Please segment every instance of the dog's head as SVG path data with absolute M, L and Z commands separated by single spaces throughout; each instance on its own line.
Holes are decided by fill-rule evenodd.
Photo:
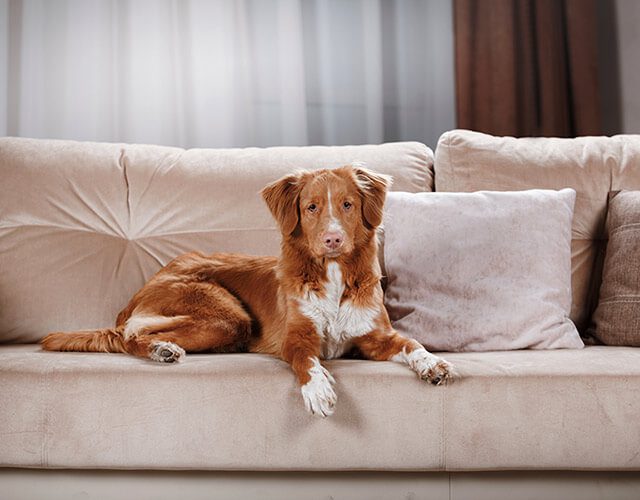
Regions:
M 275 219 L 278 223 L 285 241 L 293 240 L 306 246 L 313 257 L 320 258 L 325 257 L 332 258 L 350 254 L 354 249 L 368 241 L 375 235 L 375 230 L 381 223 L 386 192 L 391 183 L 391 178 L 373 172 L 362 167 L 349 165 L 340 168 L 296 173 L 288 175 L 262 189 L 262 195 Z

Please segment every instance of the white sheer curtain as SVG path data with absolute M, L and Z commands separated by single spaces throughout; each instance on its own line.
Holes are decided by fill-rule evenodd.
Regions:
M 440 0 L 154 0 L 0 0 L 0 135 L 150 143 L 192 147 L 212 147 L 368 143 L 397 140 L 418 140 L 434 146 L 440 133 L 455 126 L 452 14 L 450 1 Z

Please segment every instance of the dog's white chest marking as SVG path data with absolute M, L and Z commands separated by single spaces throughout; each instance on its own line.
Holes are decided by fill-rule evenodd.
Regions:
M 368 333 L 373 330 L 377 312 L 375 308 L 356 307 L 350 300 L 342 300 L 345 288 L 341 271 L 338 263 L 330 262 L 327 268 L 327 279 L 324 297 L 309 291 L 304 298 L 299 300 L 300 309 L 302 313 L 312 321 L 323 342 L 322 354 L 325 359 L 337 358 L 346 352 L 351 346 L 351 339 Z

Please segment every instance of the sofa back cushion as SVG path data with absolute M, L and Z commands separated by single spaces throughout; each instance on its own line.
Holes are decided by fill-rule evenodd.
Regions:
M 393 176 L 395 190 L 418 192 L 432 189 L 432 152 L 421 143 L 400 143 L 371 146 L 251 148 L 245 149 L 182 149 L 169 147 L 12 138 L 2 138 L 0 144 L 0 342 L 36 342 L 50 330 L 70 330 L 110 326 L 135 291 L 161 267 L 178 254 L 194 250 L 210 253 L 222 251 L 267 255 L 279 253 L 279 232 L 259 194 L 264 185 L 297 169 L 327 168 L 360 160 L 373 170 Z
M 435 191 L 523 190 L 536 188 L 551 189 L 573 188 L 577 193 L 572 230 L 572 285 L 573 301 L 570 317 L 582 332 L 587 327 L 596 302 L 601 277 L 602 255 L 602 242 L 605 238 L 604 225 L 609 190 L 640 189 L 640 135 L 625 135 L 610 137 L 583 137 L 574 139 L 497 137 L 464 130 L 453 130 L 442 135 L 438 143 L 435 162 Z

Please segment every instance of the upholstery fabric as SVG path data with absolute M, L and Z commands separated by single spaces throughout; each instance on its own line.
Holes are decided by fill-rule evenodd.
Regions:
M 606 345 L 619 345 L 640 346 L 640 191 L 621 191 L 613 196 L 609 204 L 607 219 L 608 242 L 604 264 L 602 284 L 597 308 L 594 314 L 595 337 Z
M 568 317 L 571 305 L 571 229 L 575 192 L 572 188 L 559 191 L 537 190 L 509 192 L 443 193 L 389 193 L 385 213 L 385 265 L 388 278 L 385 301 L 393 325 L 398 331 L 419 341 L 432 351 L 480 351 L 519 349 L 582 348 L 583 343 L 574 325 Z
M 340 166 L 356 160 L 365 162 L 369 168 L 394 177 L 394 189 L 414 192 L 432 189 L 432 152 L 420 143 L 399 143 L 369 146 L 260 148 L 207 150 L 203 149 L 184 150 L 170 147 L 9 138 L 0 138 L 0 342 L 36 342 L 49 331 L 82 329 L 112 326 L 118 312 L 138 289 L 162 266 L 175 256 L 188 251 L 245 253 L 266 255 L 279 253 L 279 232 L 258 192 L 264 185 L 294 170 Z
M 596 304 L 602 263 L 601 242 L 605 237 L 604 226 L 608 194 L 611 190 L 640 189 L 640 135 L 623 135 L 611 137 L 582 137 L 573 139 L 496 137 L 466 130 L 454 130 L 441 135 L 436 152 L 435 173 L 436 191 L 523 190 L 535 188 L 551 189 L 574 188 L 577 193 L 572 232 L 572 281 L 573 301 L 571 318 L 581 332 L 587 327 Z
M 293 373 L 284 362 L 266 356 L 250 354 L 188 355 L 184 363 L 166 366 L 120 354 L 43 352 L 35 345 L 0 345 L 0 388 L 1 466 L 71 468 L 268 470 L 351 470 L 370 469 L 403 470 L 587 469 L 640 470 L 640 429 L 636 423 L 640 408 L 640 348 L 592 346 L 580 350 L 518 351 L 443 354 L 456 368 L 460 378 L 442 387 L 422 383 L 409 368 L 392 362 L 337 360 L 325 363 L 335 378 L 339 404 L 333 417 L 321 420 L 306 413 Z

